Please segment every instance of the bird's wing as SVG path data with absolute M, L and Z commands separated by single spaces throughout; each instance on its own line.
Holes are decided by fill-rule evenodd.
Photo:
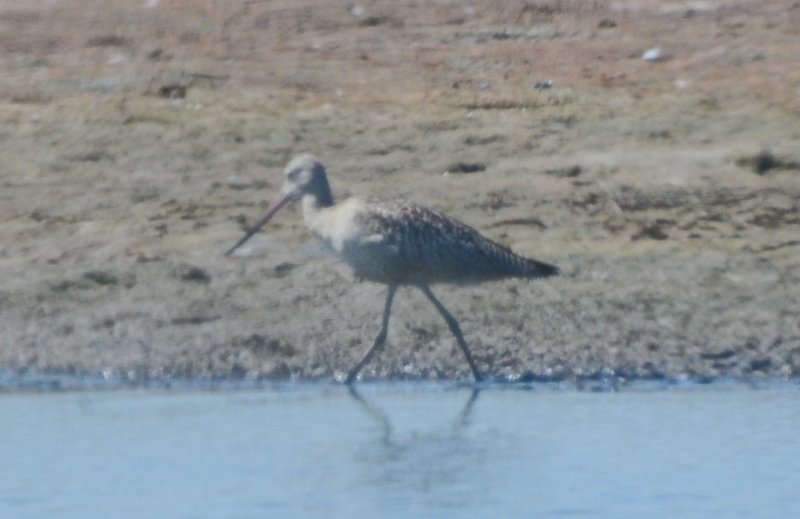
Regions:
M 394 268 L 407 277 L 427 282 L 466 282 L 522 275 L 520 261 L 525 259 L 513 253 L 509 248 L 484 237 L 474 228 L 434 210 L 403 202 L 373 204 L 362 214 L 360 224 L 366 228 L 371 236 L 380 236 L 384 246 L 396 251 Z

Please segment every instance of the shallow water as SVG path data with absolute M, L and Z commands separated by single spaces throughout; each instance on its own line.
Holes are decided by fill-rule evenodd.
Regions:
M 397 385 L 361 385 L 355 394 L 340 386 L 294 385 L 239 391 L 98 391 L 51 393 L 11 393 L 0 396 L 0 518 L 168 517 L 574 517 L 791 517 L 800 505 L 800 389 L 793 385 L 755 389 L 737 385 L 588 392 L 573 390 L 488 388 L 479 392 L 450 385 Z

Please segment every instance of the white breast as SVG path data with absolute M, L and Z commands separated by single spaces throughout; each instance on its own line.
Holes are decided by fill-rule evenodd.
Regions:
M 303 205 L 304 220 L 308 228 L 338 254 L 343 254 L 345 250 L 351 248 L 357 242 L 380 241 L 381 235 L 369 236 L 365 235 L 366 229 L 358 224 L 357 215 L 365 210 L 364 202 L 356 198 L 351 198 L 334 206 L 326 208 L 318 208 L 313 206 L 313 201 L 307 202 L 304 198 Z
M 390 266 L 395 263 L 398 252 L 397 248 L 386 243 L 383 235 L 367 228 L 359 222 L 365 221 L 358 216 L 368 211 L 367 205 L 363 200 L 352 198 L 329 208 L 318 208 L 304 202 L 304 220 L 309 229 L 350 266 L 359 277 L 376 281 L 383 282 L 392 277 Z

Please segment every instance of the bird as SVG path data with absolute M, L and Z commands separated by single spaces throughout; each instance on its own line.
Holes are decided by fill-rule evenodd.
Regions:
M 339 203 L 334 202 L 325 167 L 313 154 L 304 153 L 290 160 L 284 170 L 284 181 L 280 195 L 267 209 L 265 213 L 224 255 L 229 256 L 246 242 L 285 206 L 300 200 L 305 225 L 353 270 L 357 278 L 387 285 L 381 328 L 372 345 L 348 373 L 344 381 L 348 385 L 356 381 L 361 371 L 386 342 L 392 305 L 397 289 L 402 286 L 417 287 L 444 319 L 462 352 L 477 383 L 484 380 L 475 362 L 456 319 L 431 291 L 430 285 L 445 283 L 463 285 L 512 278 L 542 278 L 556 275 L 560 272 L 556 266 L 517 254 L 507 247 L 485 237 L 472 227 L 432 209 L 401 200 L 351 197 Z

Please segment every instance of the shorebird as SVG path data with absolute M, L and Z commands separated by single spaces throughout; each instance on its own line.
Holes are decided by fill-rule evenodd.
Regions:
M 282 208 L 301 199 L 304 221 L 307 227 L 353 269 L 356 277 L 388 285 L 381 328 L 374 342 L 361 359 L 348 373 L 345 381 L 348 385 L 355 381 L 359 373 L 386 341 L 392 302 L 399 286 L 413 286 L 419 288 L 444 319 L 464 355 L 476 381 L 482 379 L 457 321 L 431 291 L 430 285 L 438 283 L 468 284 L 514 277 L 537 278 L 557 275 L 558 267 L 516 254 L 512 250 L 485 237 L 471 227 L 434 210 L 402 201 L 350 198 L 335 205 L 324 165 L 311 154 L 303 154 L 292 159 L 284 170 L 285 179 L 280 196 L 242 238 L 225 252 L 227 257 L 248 240 Z

